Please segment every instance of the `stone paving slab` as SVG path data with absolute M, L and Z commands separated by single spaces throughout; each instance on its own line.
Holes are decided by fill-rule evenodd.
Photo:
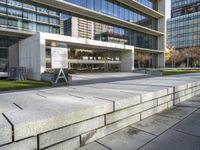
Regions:
M 122 73 L 119 72 L 115 73 L 92 73 L 86 74 L 88 73 L 78 74 L 73 74 L 72 77 L 72 81 L 69 82 L 69 84 L 74 86 L 75 85 L 80 85 L 91 84 L 102 83 L 106 83 L 116 81 L 123 80 L 123 81 L 132 79 L 136 79 L 152 77 L 153 76 L 148 74 L 132 73 L 128 72 L 124 72 Z
M 1 113 L 0 116 L 0 145 L 6 144 L 10 142 L 12 142 L 12 128 L 8 121 L 6 119 Z
M 134 73 L 136 74 L 132 73 L 127 73 L 129 72 L 125 73 L 122 73 L 118 72 L 116 73 L 97 73 L 99 74 L 95 73 L 88 73 L 78 74 L 74 74 L 72 77 L 72 79 L 76 81 L 77 80 L 86 80 L 90 79 L 88 80 L 95 79 L 108 78 L 112 78 L 127 77 L 131 77 L 146 76 L 151 76 L 147 74 Z
M 177 119 L 166 117 L 161 116 L 157 115 L 154 115 L 146 119 L 135 124 L 131 125 L 133 127 L 147 132 L 155 135 L 159 135 L 168 129 L 172 126 L 176 124 L 176 123 L 180 121 Z
M 31 136 L 51 130 L 55 129 L 71 124 L 84 120 L 105 114 L 113 111 L 113 105 L 111 102 L 103 100 L 87 99 L 74 98 L 72 99 L 68 98 L 64 99 L 61 98 L 60 102 L 57 98 L 57 103 L 52 103 L 48 101 L 46 101 L 47 105 L 42 105 L 38 104 L 38 108 L 33 106 L 33 108 L 29 107 L 26 109 L 13 112 L 6 112 L 5 115 L 7 116 L 14 126 L 14 132 L 15 132 L 14 136 L 15 140 L 19 140 Z M 31 102 L 30 105 L 31 107 Z
M 100 89 L 98 88 L 104 89 L 104 88 L 108 89 L 112 89 L 127 90 L 134 90 L 132 89 L 137 90 L 152 91 L 156 91 L 159 90 L 168 88 L 166 87 L 158 87 L 156 86 L 152 87 L 144 85 L 136 86 L 138 85 L 130 84 L 131 85 L 127 84 L 117 84 L 117 87 L 115 81 L 114 83 L 110 82 L 112 83 L 102 83 L 95 85 L 87 85 L 85 86 L 90 87 Z M 123 82 L 126 83 L 126 81 Z
M 121 119 L 126 118 L 130 116 L 141 112 L 157 106 L 157 100 L 153 100 L 148 102 L 147 102 L 137 105 L 130 107 L 126 109 L 120 110 L 106 115 L 106 123 L 109 124 Z
M 200 108 L 200 104 L 199 97 L 194 97 L 189 100 L 184 102 L 183 102 L 179 104 L 176 105 L 178 106 L 186 106 L 193 107 Z
M 176 125 L 173 129 L 179 131 L 193 135 L 198 136 L 200 137 L 200 110 L 199 110 L 195 112 L 190 116 L 184 120 L 180 123 Z
M 104 145 L 108 147 L 113 150 L 136 150 L 154 138 L 155 136 L 152 135 L 144 132 L 140 130 L 129 127 L 123 129 L 118 132 L 114 133 L 115 134 L 109 135 L 97 141 Z
M 171 78 L 167 80 L 164 78 L 156 77 L 154 78 L 146 79 L 134 81 L 133 80 L 131 81 L 117 81 L 112 83 L 118 84 L 122 84 L 127 85 L 125 84 L 134 85 L 141 85 L 139 86 L 144 85 L 142 86 L 146 85 L 154 87 L 156 86 L 163 87 L 175 87 L 175 90 L 178 91 L 185 89 L 189 87 L 194 84 L 194 85 L 198 84 L 197 79 L 193 79 L 191 80 L 187 78 L 183 79 L 180 76 L 181 80 L 178 80 Z
M 48 90 L 48 92 L 54 93 L 56 92 L 61 93 L 65 92 L 66 93 L 71 93 L 69 94 L 78 97 L 88 97 L 88 96 L 97 98 L 100 100 L 106 100 L 114 102 L 115 107 L 114 105 L 115 110 L 118 110 L 127 107 L 135 105 L 140 103 L 141 99 L 141 98 L 140 94 L 134 93 L 136 94 L 129 93 L 125 93 L 117 91 L 113 91 L 102 89 L 101 90 L 96 88 L 86 87 L 80 86 L 82 87 L 78 86 L 76 87 L 70 88 L 63 90 L 62 89 Z
M 195 108 L 184 106 L 179 106 L 181 107 L 177 106 L 179 107 L 175 107 L 169 110 L 163 111 L 165 112 L 160 113 L 160 115 L 167 117 L 173 118 L 181 120 L 183 119 L 195 111 L 197 108 Z
M 143 120 L 130 126 L 132 129 L 136 129 L 143 132 L 154 136 L 154 138 L 148 142 L 144 142 L 144 144 L 138 148 L 141 150 L 196 150 L 200 150 L 200 129 L 199 131 L 200 123 L 200 109 L 197 110 L 197 107 L 192 106 L 184 104 L 184 107 L 175 107 L 160 114 L 154 115 Z M 142 140 L 140 136 L 136 136 L 136 139 L 132 139 L 126 135 L 123 131 L 128 129 L 125 128 L 101 139 L 97 141 L 102 143 L 101 144 L 106 146 L 113 150 L 120 149 L 120 148 L 124 150 L 135 149 L 135 145 L 131 145 L 138 140 Z M 200 96 L 197 96 L 190 99 L 189 101 L 195 101 L 194 103 L 200 102 Z M 164 113 L 167 113 L 166 117 L 165 118 Z M 126 144 L 121 146 L 124 143 L 128 143 Z M 175 117 L 177 118 L 173 118 L 173 114 Z M 177 109 L 177 111 L 174 110 Z
M 0 147 L 0 150 L 36 150 L 37 148 L 37 138 L 35 137 L 31 137 L 33 138 L 29 138 L 21 141 L 15 142 L 11 144 Z
M 79 150 L 111 150 L 109 149 L 104 146 L 103 146 L 100 144 L 96 142 L 94 142 L 92 143 L 87 145 L 83 147 L 76 149 Z
M 73 138 L 64 142 L 60 143 L 44 149 L 45 150 L 74 150 L 80 147 L 80 137 L 76 137 L 74 138 Z
M 168 88 L 155 87 L 147 86 L 140 87 L 132 85 L 120 85 L 120 84 L 116 86 L 116 84 L 100 84 L 93 86 L 89 85 L 89 87 L 94 88 L 105 90 L 112 92 L 119 92 L 124 93 L 122 92 L 133 94 L 141 95 L 142 101 L 143 102 L 160 97 L 164 96 L 168 94 Z
M 141 150 L 174 150 L 199 150 L 200 146 L 200 138 L 196 137 L 186 134 L 172 130 L 169 130 L 162 135 L 157 138 L 148 144 L 138 150 Z
M 104 116 L 100 116 L 102 117 L 99 117 L 85 121 L 69 126 L 56 130 L 39 135 L 40 143 L 40 145 L 39 145 L 41 149 L 49 146 L 55 144 L 53 143 L 58 143 L 76 136 L 80 135 L 89 131 L 92 130 L 99 128 L 104 126 Z
M 94 130 L 90 132 L 86 133 L 82 135 L 81 136 L 82 142 L 81 140 L 82 145 L 84 145 L 90 143 L 107 135 L 115 132 L 128 126 L 129 125 L 130 125 L 139 121 L 140 121 L 140 116 L 138 113 L 137 115 L 131 116 L 119 121 L 112 124 L 108 125 L 96 130 Z
M 9 102 L 7 103 L 3 102 L 5 103 L 0 103 L 0 114 L 10 111 L 19 110 L 19 108 L 15 105 L 14 104 Z

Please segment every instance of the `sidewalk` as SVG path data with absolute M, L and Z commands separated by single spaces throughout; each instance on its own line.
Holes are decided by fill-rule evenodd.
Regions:
M 96 141 L 77 150 L 81 150 L 137 150 L 135 149 L 144 150 L 200 150 L 200 96 L 192 98 L 188 101 L 182 103 L 171 109 L 158 114 L 154 115 L 135 124 L 130 125 L 130 126 Z

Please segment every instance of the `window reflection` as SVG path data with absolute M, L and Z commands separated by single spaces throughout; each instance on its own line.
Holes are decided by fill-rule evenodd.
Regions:
M 150 16 L 132 8 L 116 1 L 117 0 L 98 0 L 98 3 L 97 0 L 80 0 L 82 1 L 76 0 L 64 0 L 90 9 L 109 15 L 123 20 L 130 22 L 138 24 L 142 26 L 156 30 L 157 30 L 158 19 L 157 21 L 157 19 Z M 153 9 L 157 10 L 157 0 L 138 0 L 138 1 L 147 6 Z
M 67 46 L 67 44 L 62 42 L 48 41 L 46 43 L 46 68 L 51 68 L 51 47 L 63 47 L 68 48 L 69 64 L 68 63 L 69 68 L 69 72 L 72 73 L 92 72 L 116 72 L 120 71 L 121 56 L 121 52 L 115 51 L 110 51 L 98 49 L 90 49 L 77 47 L 71 46 Z

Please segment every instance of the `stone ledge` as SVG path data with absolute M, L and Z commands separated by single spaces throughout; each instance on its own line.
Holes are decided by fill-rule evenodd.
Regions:
M 5 117 L 1 114 L 0 115 L 0 145 L 2 145 L 12 142 L 12 128 L 11 126 Z
M 69 126 L 56 130 L 39 135 L 39 145 L 40 149 L 47 147 L 56 143 L 58 143 L 76 136 L 78 136 L 82 134 L 98 128 L 103 127 L 105 122 L 104 120 L 104 116 L 100 116 L 102 117 L 99 117 L 85 121 L 75 124 Z

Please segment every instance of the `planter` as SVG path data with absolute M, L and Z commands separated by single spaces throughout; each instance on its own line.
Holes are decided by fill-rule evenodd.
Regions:
M 59 74 L 60 69 L 54 69 L 52 70 L 48 70 L 45 72 L 41 74 L 41 78 L 43 81 L 47 81 L 53 83 L 51 84 L 55 84 L 57 78 Z M 71 81 L 72 81 L 72 76 L 68 74 L 68 70 L 67 69 L 63 69 L 63 70 L 68 81 L 68 82 Z M 66 83 L 65 79 L 59 79 L 58 82 L 58 84 Z
M 42 81 L 44 81 L 53 82 L 51 83 L 55 82 L 54 73 L 44 73 L 40 75 L 42 76 L 41 77 Z

